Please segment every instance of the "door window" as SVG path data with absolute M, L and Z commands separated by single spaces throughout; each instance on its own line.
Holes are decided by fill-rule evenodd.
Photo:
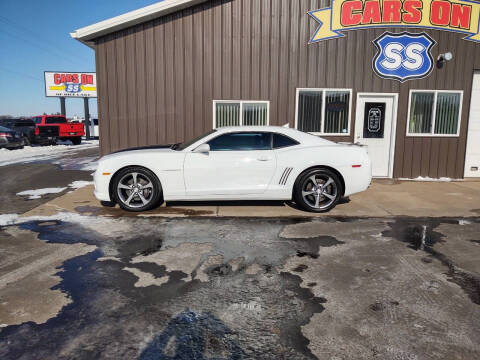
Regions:
M 366 102 L 365 105 L 364 123 L 363 136 L 365 138 L 372 138 L 383 139 L 384 135 L 386 103 L 382 103 Z
M 210 146 L 211 151 L 243 151 L 266 150 L 271 150 L 271 133 L 246 132 L 244 133 L 234 133 L 222 135 L 208 142 Z

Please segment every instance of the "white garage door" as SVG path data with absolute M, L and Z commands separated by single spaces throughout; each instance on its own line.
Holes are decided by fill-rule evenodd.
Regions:
M 465 177 L 480 177 L 480 72 L 474 72 L 473 83 L 471 105 L 469 120 L 468 135 L 466 156 Z

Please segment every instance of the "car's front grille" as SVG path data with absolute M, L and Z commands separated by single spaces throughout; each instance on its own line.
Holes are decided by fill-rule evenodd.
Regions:
M 286 167 L 280 179 L 279 184 L 282 185 L 286 185 L 287 182 L 290 175 L 293 170 L 293 168 L 290 168 Z

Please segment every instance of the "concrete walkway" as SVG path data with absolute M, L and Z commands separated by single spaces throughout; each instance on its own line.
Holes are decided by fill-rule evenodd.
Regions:
M 181 217 L 196 216 L 219 217 L 315 217 L 328 216 L 373 217 L 407 216 L 418 217 L 474 217 L 480 215 L 480 182 L 443 182 L 375 181 L 369 190 L 363 193 L 352 196 L 341 203 L 332 211 L 327 214 L 315 214 L 304 212 L 294 208 L 294 204 L 287 204 L 280 202 L 231 202 L 225 203 L 219 202 L 195 203 L 170 203 L 150 212 L 138 214 L 125 212 L 117 207 L 113 209 L 102 207 L 93 195 L 93 185 L 75 191 L 53 200 L 26 213 L 22 216 L 49 216 L 61 211 L 76 212 L 87 215 L 157 217 Z

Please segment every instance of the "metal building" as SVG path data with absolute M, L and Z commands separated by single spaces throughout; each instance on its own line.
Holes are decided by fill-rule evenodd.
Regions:
M 106 154 L 123 148 L 185 141 L 218 126 L 253 124 L 288 125 L 335 141 L 364 143 L 369 146 L 374 165 L 374 175 L 378 177 L 413 178 L 420 177 L 449 178 L 480 177 L 480 71 L 479 2 L 468 0 L 331 0 L 167 0 L 72 32 L 72 37 L 95 49 L 96 56 L 101 143 L 101 153 Z

